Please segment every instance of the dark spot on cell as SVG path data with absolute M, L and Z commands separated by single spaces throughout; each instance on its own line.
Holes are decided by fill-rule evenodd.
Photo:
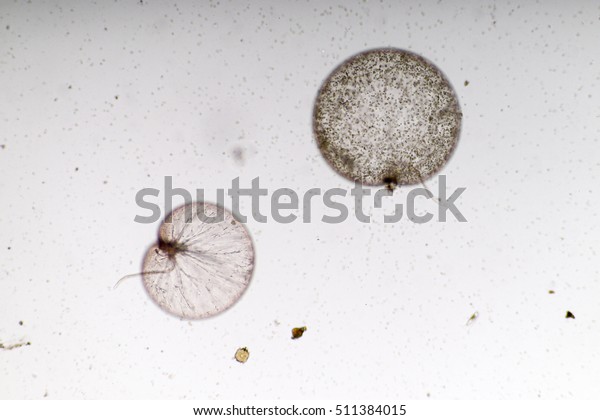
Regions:
M 392 48 L 371 50 L 353 56 L 336 68 L 323 83 L 316 98 L 313 113 L 313 129 L 317 144 L 323 156 L 335 171 L 348 179 L 367 185 L 388 185 L 387 178 L 394 174 L 397 185 L 408 185 L 421 183 L 439 171 L 449 159 L 458 141 L 462 116 L 456 95 L 451 85 L 439 69 L 427 60 L 409 51 Z
M 19 321 L 19 325 L 22 326 L 24 325 L 23 321 Z
M 555 291 L 553 290 L 549 290 L 548 293 L 551 294 L 555 294 Z
M 162 251 L 167 255 L 169 259 L 173 259 L 173 258 L 177 253 L 186 251 L 187 247 L 183 244 L 176 241 L 165 241 L 161 238 L 159 238 L 158 243 L 158 249 Z
M 469 85 L 470 82 L 467 80 L 466 81 L 465 79 L 464 84 L 465 87 Z
M 297 339 L 303 336 L 304 333 L 307 329 L 306 325 L 302 327 L 297 327 L 292 329 L 292 339 Z
M 575 319 L 575 318 L 574 314 L 570 311 L 567 311 L 565 317 L 565 318 L 570 319 Z
M 386 188 L 391 191 L 395 190 L 396 189 L 398 184 L 398 180 L 396 176 L 386 176 L 383 180 L 384 183 Z

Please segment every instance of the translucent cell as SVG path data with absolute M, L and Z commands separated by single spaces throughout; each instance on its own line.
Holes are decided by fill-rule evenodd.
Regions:
M 325 81 L 320 89 L 314 106 L 313 121 L 314 132 L 320 151 L 335 171 L 347 178 L 368 185 L 408 185 L 420 183 L 440 170 L 450 157 L 458 140 L 462 116 L 456 94 L 448 81 L 436 66 L 414 53 L 397 49 L 378 49 L 364 52 L 350 58 L 334 70 Z
M 158 242 L 150 248 L 145 257 L 143 269 L 143 283 L 150 297 L 162 308 L 168 312 L 179 317 L 189 319 L 200 319 L 212 316 L 222 312 L 238 301 L 250 283 L 254 266 L 254 250 L 252 240 L 244 225 L 238 222 L 228 210 L 213 204 L 197 202 L 189 204 L 175 209 L 160 226 Z

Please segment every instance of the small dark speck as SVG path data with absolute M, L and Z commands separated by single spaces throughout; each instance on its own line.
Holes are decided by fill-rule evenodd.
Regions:
M 118 94 L 117 96 L 116 94 L 114 98 L 116 99 L 114 100 L 116 100 L 120 99 L 119 98 Z
M 10 30 L 10 25 L 6 25 L 6 30 Z
M 23 321 L 19 321 L 19 325 L 22 326 L 24 325 Z
M 572 319 L 576 319 L 575 318 L 574 314 L 570 311 L 567 311 L 565 317 L 565 318 L 570 319 L 568 318 Z
M 72 85 L 68 85 L 68 89 L 72 89 Z
M 105 184 L 105 185 L 109 182 L 105 180 L 104 182 L 103 180 L 103 184 Z
M 78 166 L 77 168 L 76 166 L 75 171 L 78 172 L 79 170 Z
M 243 164 L 245 159 L 245 157 L 244 150 L 240 147 L 235 147 L 232 152 L 234 160 L 239 164 Z
M 3 143 L 1 146 L 0 144 L 0 148 L 5 149 L 6 147 L 5 143 L 4 145 Z
M 464 81 L 464 86 L 468 86 L 470 82 L 467 80 Z
M 475 311 L 467 321 L 466 325 L 470 325 L 477 320 L 477 319 L 479 315 L 477 311 Z
M 551 294 L 555 294 L 555 291 L 553 290 L 549 290 L 548 293 Z
M 11 247 L 9 246 L 6 248 L 9 250 L 11 250 Z

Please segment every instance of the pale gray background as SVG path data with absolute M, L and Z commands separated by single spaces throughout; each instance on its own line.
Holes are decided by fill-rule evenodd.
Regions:
M 8 344 L 26 340 L 33 345 L 0 353 L 0 398 L 95 398 L 595 398 L 600 396 L 598 235 L 599 129 L 599 69 L 600 7 L 592 1 L 510 2 L 449 1 L 289 2 L 96 1 L 0 2 L 0 145 L 0 286 L 0 341 Z M 455 87 L 464 113 L 462 135 L 454 156 L 442 172 L 448 176 L 449 189 L 468 187 L 458 203 L 469 223 L 382 224 L 383 210 L 370 210 L 377 222 L 365 226 L 351 219 L 342 225 L 247 223 L 256 244 L 257 264 L 253 280 L 244 298 L 227 313 L 209 320 L 189 323 L 167 315 L 149 300 L 138 277 L 111 289 L 120 276 L 139 271 L 145 250 L 156 238 L 157 225 L 134 224 L 136 191 L 145 187 L 162 188 L 164 176 L 171 174 L 177 187 L 223 189 L 238 175 L 246 186 L 257 175 L 266 188 L 351 188 L 322 161 L 311 134 L 311 111 L 318 86 L 336 65 L 357 52 L 382 45 L 410 49 L 437 64 Z M 238 346 L 249 346 L 251 358 L 244 366 L 231 359 Z M 291 327 L 308 325 L 308 332 L 298 341 L 289 340 Z M 237 146 L 245 151 L 242 165 L 233 158 Z M 421 210 L 434 210 L 434 202 L 420 201 Z M 477 310 L 480 318 L 468 327 L 465 321 Z M 394 199 L 403 203 L 408 189 L 400 189 Z M 567 309 L 575 314 L 576 320 L 564 319 Z M 317 221 L 324 209 L 314 209 Z

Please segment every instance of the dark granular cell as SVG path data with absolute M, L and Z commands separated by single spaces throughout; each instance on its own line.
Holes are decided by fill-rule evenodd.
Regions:
M 381 185 L 393 183 L 399 185 L 418 184 L 438 172 L 449 159 L 459 138 L 462 115 L 456 94 L 448 81 L 437 67 L 425 59 L 413 53 L 398 49 L 378 49 L 367 51 L 351 57 L 332 72 L 319 90 L 314 107 L 313 126 L 319 149 L 334 170 L 346 178 L 368 185 Z
M 249 234 L 244 225 L 238 222 L 231 213 L 222 207 L 210 203 L 196 202 L 178 208 L 168 215 L 160 227 L 158 241 L 148 251 L 144 260 L 142 276 L 144 285 L 151 298 L 165 311 L 185 319 L 203 319 L 217 314 L 227 309 L 237 302 L 249 285 L 254 267 L 254 247 Z

